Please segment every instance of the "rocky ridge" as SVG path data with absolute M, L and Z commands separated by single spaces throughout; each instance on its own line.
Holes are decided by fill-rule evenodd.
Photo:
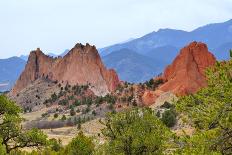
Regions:
M 97 95 L 104 95 L 109 92 L 114 91 L 119 83 L 118 77 L 115 71 L 111 69 L 109 71 L 103 64 L 95 46 L 91 46 L 88 44 L 84 45 L 80 44 L 76 44 L 75 47 L 70 50 L 63 58 L 61 57 L 53 58 L 46 55 L 38 48 L 37 50 L 31 52 L 25 69 L 16 83 L 11 92 L 11 94 L 15 96 L 22 90 L 38 79 L 43 78 L 58 82 L 59 83 L 67 83 L 71 85 L 75 85 L 77 84 L 82 85 L 91 84 L 91 90 Z

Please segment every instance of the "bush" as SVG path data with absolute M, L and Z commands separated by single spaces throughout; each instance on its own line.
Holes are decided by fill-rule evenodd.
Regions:
M 54 118 L 58 118 L 58 114 L 56 112 L 54 115 Z
M 66 116 L 64 114 L 61 119 L 63 121 L 67 120 L 66 119 Z
M 81 105 L 81 101 L 79 100 L 75 100 L 74 105 L 76 106 L 80 106 Z
M 95 110 L 93 110 L 92 113 L 95 117 L 97 114 Z
M 52 150 L 57 152 L 61 150 L 62 148 L 61 140 L 59 140 L 61 139 L 57 140 L 53 138 L 54 139 L 50 139 L 49 142 L 51 149 Z
M 55 94 L 57 93 L 53 93 L 51 96 L 52 103 L 53 102 L 55 102 L 58 98 L 59 97 Z
M 165 101 L 163 105 L 161 105 L 161 108 L 164 108 L 169 109 L 173 107 L 174 106 L 170 103 L 166 101 Z
M 78 122 L 77 127 L 78 130 L 82 129 L 81 128 L 81 122 Z
M 173 127 L 176 123 L 176 112 L 173 110 L 167 110 L 162 114 L 162 118 L 161 119 L 164 124 L 168 127 Z
M 48 116 L 48 113 L 44 113 L 41 115 L 44 119 L 44 117 Z
M 82 113 L 85 114 L 89 112 L 90 111 L 90 107 L 89 106 L 85 109 L 83 109 Z
M 72 140 L 67 146 L 65 149 L 63 154 L 72 155 L 91 155 L 93 153 L 94 149 L 94 144 L 92 139 L 88 137 L 87 137 L 82 133 L 84 132 L 80 132 L 77 137 Z
M 63 99 L 61 100 L 60 100 L 58 104 L 61 105 L 65 106 L 66 105 L 68 104 L 68 100 L 64 99 Z
M 150 80 L 145 82 L 145 84 L 148 88 L 153 89 L 157 88 L 159 85 L 163 83 L 163 80 L 161 79 L 156 80 L 152 79 L 150 79 Z
M 70 111 L 70 115 L 72 116 L 76 115 L 76 113 L 73 107 Z
M 158 110 L 156 114 L 157 117 L 160 118 L 161 114 L 159 110 Z

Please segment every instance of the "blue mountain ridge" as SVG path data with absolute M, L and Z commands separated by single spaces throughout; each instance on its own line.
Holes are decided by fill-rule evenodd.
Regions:
M 120 79 L 126 81 L 136 83 L 143 82 L 161 73 L 168 64 L 170 64 L 177 55 L 180 49 L 188 44 L 193 41 L 198 41 L 203 42 L 207 44 L 210 51 L 216 56 L 218 60 L 224 60 L 229 59 L 229 50 L 232 49 L 232 20 L 221 23 L 209 24 L 198 28 L 194 30 L 189 32 L 181 30 L 169 29 L 161 29 L 157 31 L 152 32 L 141 37 L 136 39 L 133 39 L 103 48 L 98 49 L 102 59 L 105 64 L 107 68 L 112 68 L 116 70 L 118 74 Z M 10 89 L 17 79 L 24 68 L 28 56 L 21 56 L 20 58 L 14 57 L 7 59 L 0 59 L 0 92 L 1 90 L 1 84 L 9 82 L 10 83 L 7 89 Z M 54 57 L 59 56 L 63 56 L 68 53 L 69 50 L 65 50 L 65 52 L 60 55 L 56 55 L 51 53 L 49 54 Z M 6 88 L 4 86 L 4 91 Z

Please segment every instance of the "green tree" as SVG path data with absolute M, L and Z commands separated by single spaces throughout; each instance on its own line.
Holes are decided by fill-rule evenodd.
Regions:
M 63 154 L 72 155 L 89 155 L 93 154 L 94 148 L 94 144 L 92 138 L 87 137 L 82 133 L 84 132 L 80 132 L 77 137 L 76 137 L 73 139 L 72 140 L 66 147 L 63 153 Z
M 2 126 L 1 127 L 1 133 L 0 133 L 3 140 L 2 143 L 2 145 L 4 145 L 6 149 L 7 153 L 9 153 L 13 150 L 15 150 L 19 148 L 30 147 L 39 147 L 46 146 L 47 142 L 47 136 L 41 131 L 37 129 L 27 130 L 29 131 L 23 131 L 21 126 L 19 120 L 11 119 L 11 123 L 7 123 Z
M 205 151 L 206 150 L 214 152 L 219 152 L 222 154 L 232 154 L 232 101 L 231 103 L 232 95 L 232 60 L 226 62 L 216 63 L 216 65 L 207 71 L 207 76 L 208 86 L 197 93 L 196 94 L 187 96 L 180 99 L 177 103 L 177 110 L 181 113 L 183 120 L 191 125 L 196 128 L 196 132 L 193 138 L 198 137 L 203 137 L 203 142 L 198 144 L 194 146 L 199 148 L 203 147 Z M 187 142 L 185 146 L 190 146 Z
M 9 115 L 13 115 L 18 116 L 21 111 L 21 109 L 13 102 L 9 100 L 6 96 L 2 95 L 0 95 L 0 116 L 2 117 L 6 115 L 6 114 Z M 1 123 L 0 125 L 2 125 Z
M 21 109 L 13 102 L 10 100 L 5 96 L 0 96 L 0 115 L 1 119 L 0 128 L 0 133 L 1 143 L 5 148 L 7 153 L 11 153 L 10 152 L 19 148 L 30 147 L 41 147 L 46 145 L 47 141 L 47 136 L 41 131 L 37 129 L 27 130 L 22 130 L 22 128 L 21 124 L 23 120 L 20 116 Z
M 168 138 L 170 134 L 170 130 L 156 117 L 154 112 L 150 109 L 134 109 L 132 110 L 115 114 L 109 114 L 106 118 L 105 122 L 101 122 L 107 127 L 102 130 L 102 134 L 107 137 L 109 141 L 106 145 L 106 150 L 107 154 L 123 154 L 127 155 L 138 154 L 162 154 L 165 149 L 165 145 L 168 141 Z

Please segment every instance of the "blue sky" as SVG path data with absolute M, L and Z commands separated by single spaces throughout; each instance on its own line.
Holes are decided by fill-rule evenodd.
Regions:
M 221 22 L 232 19 L 232 0 L 0 0 L 0 58 L 4 58 L 16 55 L 27 54 L 32 50 L 40 47 L 46 53 L 50 52 L 55 53 L 60 53 L 69 48 L 72 48 L 77 42 L 94 44 L 99 48 L 126 40 L 130 38 L 134 38 L 142 36 L 147 33 L 158 30 L 160 28 L 171 28 L 187 30 L 189 31 L 197 27 L 210 23 Z

